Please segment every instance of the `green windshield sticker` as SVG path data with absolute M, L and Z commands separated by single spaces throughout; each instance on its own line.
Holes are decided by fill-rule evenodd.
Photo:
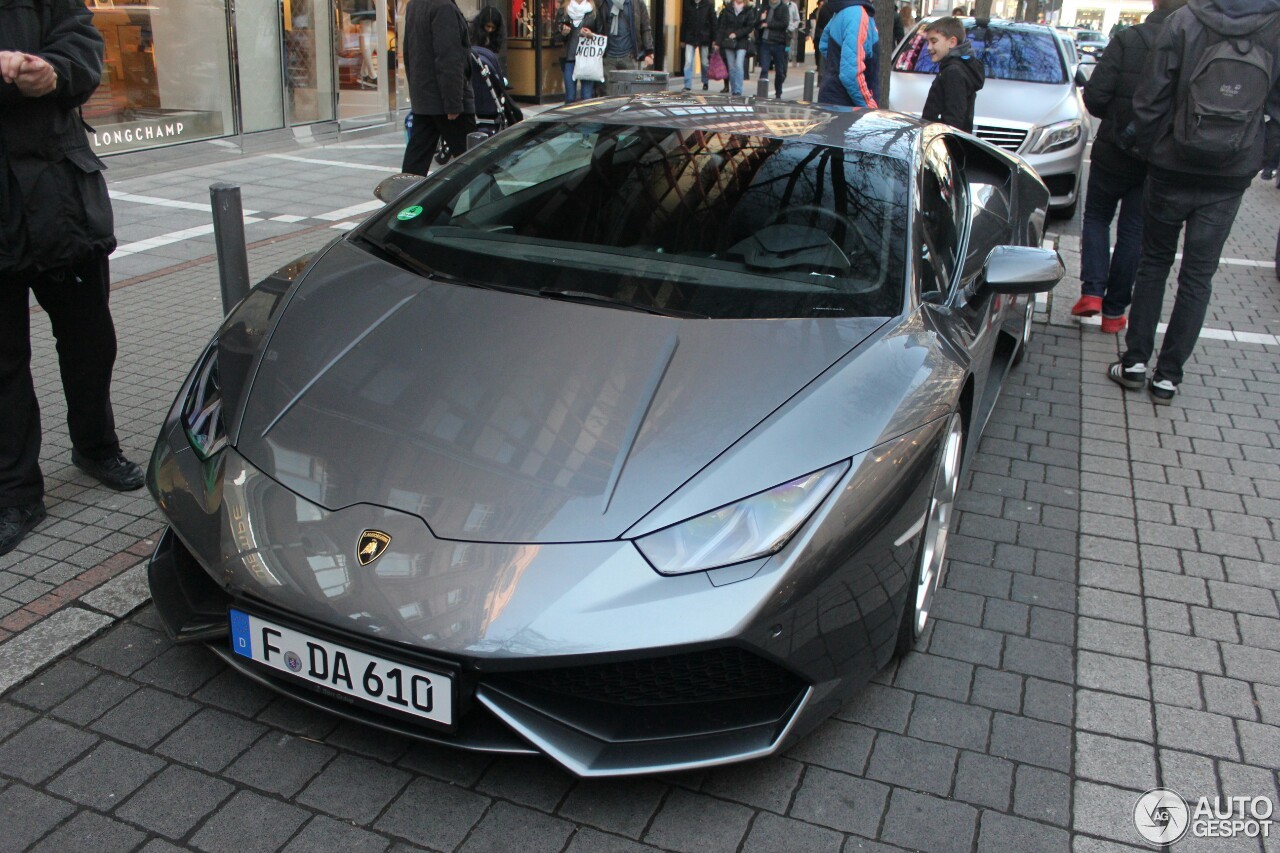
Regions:
M 423 212 L 423 207 L 415 205 L 404 209 L 397 214 L 397 218 L 402 221 L 406 221 L 414 218 L 418 216 Z

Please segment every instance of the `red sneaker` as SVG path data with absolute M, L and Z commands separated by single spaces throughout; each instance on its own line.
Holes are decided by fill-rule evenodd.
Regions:
M 1071 312 L 1073 316 L 1084 317 L 1089 317 L 1094 316 L 1100 313 L 1102 308 L 1102 298 L 1097 296 L 1083 295 L 1073 307 Z
M 1127 319 L 1125 315 L 1121 315 L 1117 317 L 1111 317 L 1103 316 L 1101 323 L 1101 332 L 1109 334 L 1117 334 L 1124 331 L 1127 326 Z

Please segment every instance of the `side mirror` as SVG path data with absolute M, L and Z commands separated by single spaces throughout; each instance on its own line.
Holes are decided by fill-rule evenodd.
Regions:
M 1065 275 L 1065 268 L 1059 254 L 1054 250 L 1035 247 L 1013 246 L 996 246 L 989 254 L 984 265 L 983 284 L 995 292 L 1013 295 L 1021 295 L 1050 291 Z
M 1096 68 L 1097 62 L 1092 56 L 1082 57 L 1080 62 L 1077 66 L 1074 76 L 1074 80 L 1077 86 L 1084 87 L 1088 82 L 1092 74 Z
M 389 203 L 403 193 L 423 180 L 423 176 L 405 173 L 400 173 L 389 177 L 380 182 L 372 191 L 375 198 L 385 203 Z

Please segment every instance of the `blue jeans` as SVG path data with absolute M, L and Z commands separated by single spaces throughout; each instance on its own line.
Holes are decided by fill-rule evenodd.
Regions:
M 729 74 L 730 90 L 732 95 L 739 96 L 743 94 L 744 67 L 747 50 L 744 48 L 729 50 L 722 50 L 722 54 L 728 67 Z
M 1134 288 L 1123 364 L 1150 363 L 1167 283 L 1184 226 L 1183 257 L 1179 269 L 1175 301 L 1153 376 L 1181 384 L 1184 366 L 1198 340 L 1212 292 L 1212 282 L 1224 246 L 1241 203 L 1243 191 L 1204 188 L 1167 183 L 1148 176 L 1144 190 L 1144 222 L 1141 259 Z
M 1118 317 L 1124 315 L 1129 305 L 1142 247 L 1143 212 L 1143 180 L 1102 169 L 1095 164 L 1091 167 L 1082 226 L 1081 261 L 1082 295 L 1103 297 L 1102 314 L 1108 317 Z M 1114 251 L 1110 245 L 1110 228 L 1118 207 L 1119 213 Z
M 698 51 L 699 59 L 703 60 L 703 87 L 711 80 L 707 75 L 707 60 L 711 45 L 685 45 L 685 88 L 694 88 L 694 51 Z
M 782 44 L 760 43 L 760 79 L 767 79 L 772 66 L 774 70 L 774 83 L 775 97 L 781 100 L 783 84 L 786 78 L 788 66 L 788 59 L 786 45 Z
M 563 67 L 565 94 L 565 103 L 571 103 L 578 100 L 591 99 L 594 95 L 595 81 L 574 81 L 573 76 L 576 62 L 565 62 Z

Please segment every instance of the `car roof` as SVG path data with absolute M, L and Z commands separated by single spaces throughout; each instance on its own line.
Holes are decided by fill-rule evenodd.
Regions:
M 870 110 L 813 104 L 750 99 L 723 95 L 696 95 L 667 92 L 658 92 L 581 101 L 551 109 L 531 119 L 537 121 L 558 121 L 581 120 L 682 130 L 738 133 L 805 142 L 908 159 L 921 131 L 926 125 L 916 117 L 886 110 Z
M 969 16 L 959 18 L 964 24 L 967 29 L 977 26 L 999 29 L 1004 29 L 1021 32 L 1036 32 L 1055 33 L 1056 29 L 1048 25 L 994 18 L 990 19 L 982 19 Z M 944 16 L 931 16 L 920 21 L 917 27 L 921 27 Z

